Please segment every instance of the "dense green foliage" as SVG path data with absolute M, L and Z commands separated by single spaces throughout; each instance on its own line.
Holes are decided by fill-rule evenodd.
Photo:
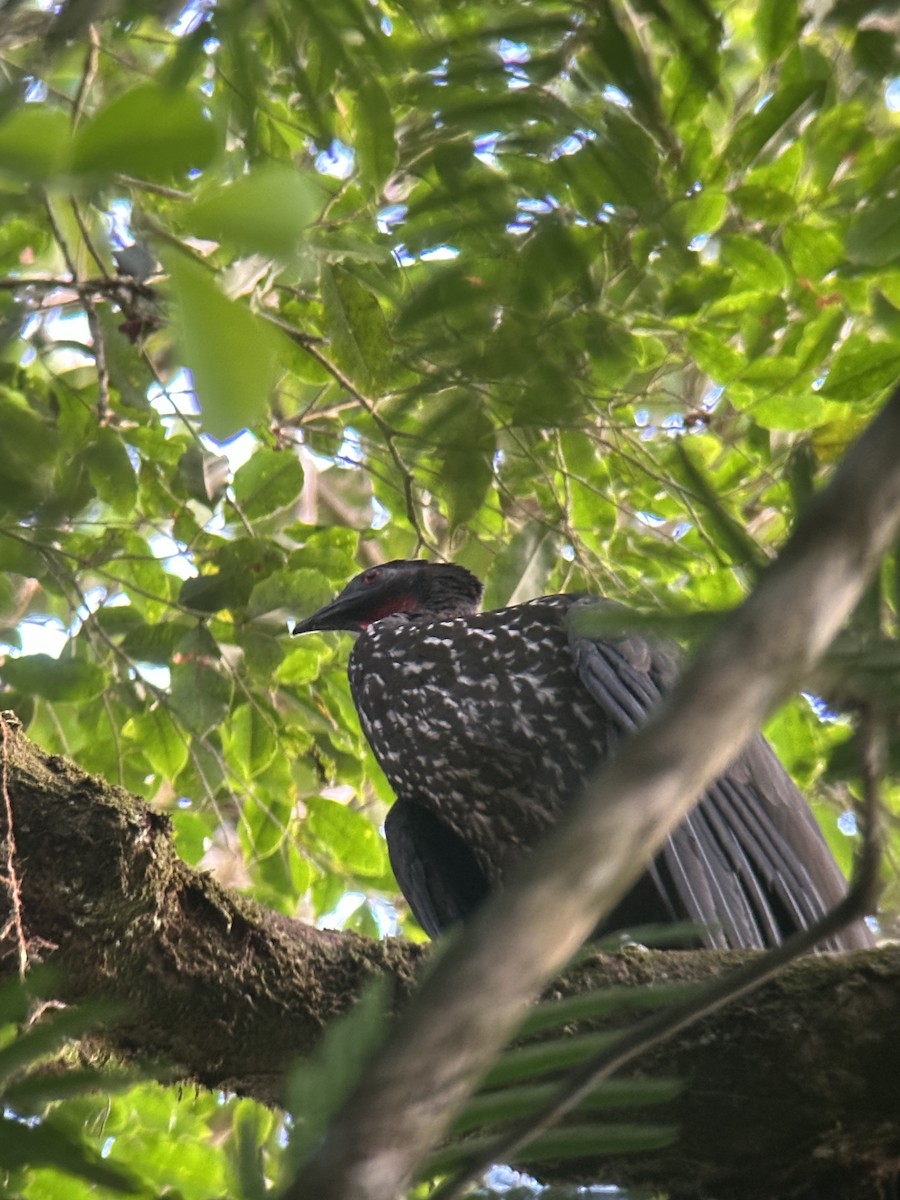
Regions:
M 670 618 L 726 609 L 782 543 L 797 511 L 900 374 L 900 53 L 875 4 L 838 2 L 814 22 L 799 3 L 511 3 L 219 2 L 162 24 L 152 4 L 133 0 L 91 28 L 72 4 L 59 23 L 39 6 L 17 5 L 0 31 L 0 702 L 22 715 L 34 740 L 133 790 L 173 816 L 181 853 L 285 912 L 315 920 L 331 914 L 376 937 L 396 896 L 378 827 L 390 795 L 358 731 L 344 674 L 345 643 L 331 636 L 285 642 L 287 616 L 310 611 L 366 562 L 425 553 L 453 558 L 486 576 L 488 604 L 585 587 Z M 201 1097 L 188 1112 L 171 1093 L 150 1089 L 110 1103 L 70 1101 L 93 1137 L 117 1139 L 123 1162 L 189 1197 L 221 1193 L 232 1167 L 194 1163 L 205 1131 L 269 1121 Z M 846 726 L 799 701 L 774 720 L 771 735 L 799 784 L 834 802 L 820 810 L 833 846 L 846 864 L 852 842 L 837 826 L 854 768 Z M 890 633 L 894 583 L 888 572 L 859 629 Z M 23 1196 L 77 1195 L 88 1187 L 44 1172 L 17 1186 Z M 165 1178 L 150 1146 L 156 1128 L 192 1147 Z M 888 660 L 871 652 L 857 667 L 868 684 Z

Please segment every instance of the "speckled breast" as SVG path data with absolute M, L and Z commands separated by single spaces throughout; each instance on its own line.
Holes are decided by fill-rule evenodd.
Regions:
M 490 879 L 502 875 L 506 860 L 537 839 L 607 747 L 606 719 L 578 679 L 567 634 L 565 617 L 575 598 L 559 596 L 482 614 L 450 619 L 396 616 L 377 622 L 358 637 L 349 662 L 350 683 L 364 732 L 397 796 L 431 807 L 473 847 Z

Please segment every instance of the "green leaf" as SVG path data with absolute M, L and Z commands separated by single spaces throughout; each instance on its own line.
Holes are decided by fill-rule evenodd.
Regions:
M 683 237 L 688 240 L 700 234 L 712 234 L 718 229 L 725 217 L 727 210 L 727 196 L 723 191 L 702 189 L 691 194 L 689 198 L 677 201 L 672 208 L 673 219 L 677 221 Z
M 835 400 L 852 401 L 870 398 L 900 378 L 900 346 L 894 343 L 870 342 L 865 335 L 857 334 L 849 337 L 837 354 L 821 390 L 822 394 Z
M 4 1083 L 20 1071 L 32 1066 L 47 1055 L 60 1049 L 68 1041 L 76 1039 L 119 1013 L 121 1008 L 113 1004 L 94 1001 L 90 1004 L 53 1013 L 32 1025 L 0 1048 L 0 1083 Z
M 721 338 L 711 332 L 693 327 L 686 336 L 687 347 L 699 366 L 717 383 L 726 383 L 736 376 L 744 366 L 743 356 Z
M 681 437 L 674 444 L 676 458 L 690 486 L 717 533 L 722 546 L 736 563 L 761 571 L 767 564 L 767 560 L 754 539 L 747 531 L 743 523 L 735 518 L 725 505 L 718 491 L 689 450 L 690 441 Z
M 479 1093 L 470 1099 L 463 1112 L 453 1125 L 453 1132 L 457 1133 L 526 1116 L 537 1111 L 558 1096 L 560 1087 L 558 1083 L 527 1084 Z M 601 1111 L 627 1107 L 647 1106 L 666 1102 L 675 1098 L 683 1091 L 684 1085 L 670 1077 L 659 1079 L 615 1079 L 605 1081 L 577 1105 L 577 1111 Z
M 44 653 L 40 653 L 7 660 L 2 667 L 2 674 L 7 684 L 27 694 L 40 696 L 53 702 L 82 701 L 102 693 L 107 680 L 105 671 L 95 663 L 80 659 L 66 658 L 56 659 Z
M 78 1142 L 62 1127 L 51 1119 L 45 1119 L 40 1125 L 25 1125 L 3 1114 L 0 1118 L 0 1165 L 11 1171 L 23 1168 L 49 1167 L 119 1193 L 132 1194 L 146 1190 L 136 1176 L 126 1168 L 100 1158 L 92 1148 Z
M 813 428 L 821 424 L 827 404 L 820 394 L 809 390 L 806 394 L 785 396 L 773 395 L 756 401 L 749 408 L 755 421 L 765 429 L 801 432 Z
M 300 607 L 305 607 L 304 597 L 309 595 L 311 582 L 315 583 L 317 593 L 322 595 L 323 601 L 330 595 L 331 590 L 325 580 L 315 572 L 307 570 L 296 570 L 285 569 L 277 570 L 254 587 L 247 605 L 247 614 L 251 619 L 271 613 L 297 613 Z
M 524 1164 L 570 1158 L 589 1159 L 604 1155 L 644 1152 L 670 1145 L 677 1138 L 677 1127 L 670 1125 L 648 1125 L 622 1123 L 599 1125 L 568 1125 L 538 1136 L 515 1154 L 511 1162 Z M 429 1172 L 443 1173 L 455 1165 L 468 1161 L 470 1157 L 488 1151 L 494 1142 L 490 1137 L 474 1137 L 442 1149 L 429 1161 Z
M 375 79 L 371 77 L 360 84 L 354 109 L 355 135 L 355 147 L 358 157 L 361 181 L 369 193 L 378 194 L 393 170 L 396 162 L 397 154 L 392 106 L 383 86 Z
M 761 56 L 766 63 L 772 62 L 793 43 L 797 35 L 799 16 L 797 0 L 758 0 L 755 9 L 753 19 L 754 32 Z
M 851 262 L 868 266 L 881 266 L 900 258 L 900 198 L 894 195 L 872 202 L 859 212 L 852 220 L 845 239 L 846 253 Z
M 739 121 L 726 153 L 726 158 L 736 165 L 748 165 L 776 135 L 785 132 L 786 127 L 800 112 L 805 106 L 819 103 L 825 91 L 825 82 L 814 78 L 803 78 L 785 83 L 769 98 L 764 101 L 761 108 Z
M 0 177 L 5 175 L 28 182 L 45 181 L 60 171 L 70 135 L 69 121 L 65 113 L 59 109 L 33 104 L 17 109 L 0 124 Z
M 246 604 L 253 587 L 253 580 L 236 568 L 202 574 L 183 581 L 179 593 L 179 604 L 198 613 L 211 614 L 227 609 L 239 608 Z
M 222 723 L 230 709 L 233 690 L 232 680 L 219 664 L 218 650 L 208 631 L 201 627 L 186 636 L 180 644 L 176 663 L 171 672 L 170 700 L 172 709 L 186 729 L 192 732 L 205 735 Z
M 303 485 L 303 468 L 296 454 L 289 450 L 279 451 L 262 446 L 235 473 L 233 485 L 235 499 L 245 517 L 251 521 L 270 516 L 298 501 Z
M 175 301 L 175 327 L 179 330 L 185 365 L 190 368 L 203 412 L 204 426 L 215 436 L 222 439 L 264 418 L 268 409 L 277 363 L 278 340 L 274 330 L 239 302 L 227 299 L 219 290 L 208 272 L 181 254 L 169 254 L 167 260 Z
M 214 507 L 225 493 L 230 472 L 230 465 L 227 456 L 218 455 L 204 448 L 194 445 L 187 449 L 179 461 L 179 475 L 188 495 L 204 504 Z
M 360 1076 L 365 1063 L 383 1036 L 388 1016 L 389 986 L 387 978 L 379 978 L 368 985 L 356 1005 L 342 1018 L 329 1024 L 314 1056 L 296 1065 L 287 1078 L 287 1108 L 294 1115 L 287 1154 L 295 1174 L 320 1139 L 329 1121 Z
M 316 220 L 327 198 L 327 193 L 320 179 L 313 174 L 280 164 L 270 164 L 256 168 L 227 187 L 217 189 L 195 203 L 190 214 L 191 225 L 202 236 L 229 243 L 242 254 L 260 253 L 287 262 L 293 262 L 308 226 Z
M 243 1200 L 266 1200 L 270 1193 L 267 1181 L 262 1150 L 263 1144 L 271 1129 L 273 1117 L 257 1103 L 245 1099 L 238 1101 L 234 1114 L 235 1144 L 229 1146 L 235 1165 L 240 1187 L 238 1193 Z
M 496 431 L 484 408 L 476 401 L 457 392 L 430 407 L 432 414 L 423 427 L 423 437 L 436 448 L 438 470 L 436 478 L 427 477 L 427 486 L 445 498 L 450 527 L 454 529 L 468 520 L 481 508 L 492 480 L 492 459 L 496 449 Z
M 783 233 L 783 241 L 794 270 L 799 278 L 807 280 L 816 284 L 843 260 L 843 247 L 836 235 L 829 230 L 795 222 L 787 226 Z
M 361 388 L 366 389 L 378 385 L 385 377 L 389 363 L 390 343 L 386 323 L 379 303 L 374 294 L 351 273 L 338 267 L 323 266 L 321 274 L 322 297 L 325 308 L 326 325 L 332 347 L 338 362 Z
M 767 292 L 778 291 L 787 286 L 789 279 L 789 273 L 783 261 L 757 239 L 739 235 L 729 235 L 722 238 L 721 249 L 721 261 L 734 272 L 747 288 Z
M 136 742 L 153 769 L 164 779 L 173 780 L 187 763 L 189 756 L 188 736 L 177 725 L 166 708 L 161 703 L 145 712 L 136 714 L 126 725 L 124 732 Z
M 222 731 L 223 746 L 231 762 L 242 767 L 247 777 L 258 774 L 268 766 L 278 751 L 278 744 L 271 726 L 271 718 L 267 718 L 255 705 L 243 704 L 234 712 Z
M 154 83 L 142 83 L 114 99 L 77 132 L 72 150 L 71 169 L 78 175 L 126 173 L 142 179 L 168 181 L 185 175 L 189 170 L 206 168 L 218 152 L 220 139 L 198 96 L 166 88 Z
M 316 796 L 307 802 L 308 814 L 305 828 L 339 864 L 353 873 L 365 877 L 379 877 L 387 872 L 387 858 L 384 842 L 370 820 L 362 814 L 336 801 Z
M 97 429 L 95 440 L 85 453 L 85 459 L 90 477 L 99 498 L 117 513 L 123 515 L 132 513 L 137 499 L 138 483 L 134 467 L 120 435 L 110 427 Z

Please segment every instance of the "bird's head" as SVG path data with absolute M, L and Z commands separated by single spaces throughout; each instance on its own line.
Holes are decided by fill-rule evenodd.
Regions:
M 396 560 L 365 570 L 350 581 L 339 595 L 303 621 L 295 624 L 293 635 L 313 631 L 344 630 L 358 633 L 376 621 L 397 614 L 423 615 L 447 617 L 467 615 L 478 611 L 483 589 L 481 582 L 467 569 L 453 564 L 433 563 L 417 560 Z

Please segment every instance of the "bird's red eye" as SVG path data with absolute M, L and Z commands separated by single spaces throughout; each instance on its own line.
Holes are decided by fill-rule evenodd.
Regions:
M 374 582 L 379 579 L 382 573 L 380 568 L 373 568 L 366 571 L 363 577 L 364 583 L 369 584 Z

